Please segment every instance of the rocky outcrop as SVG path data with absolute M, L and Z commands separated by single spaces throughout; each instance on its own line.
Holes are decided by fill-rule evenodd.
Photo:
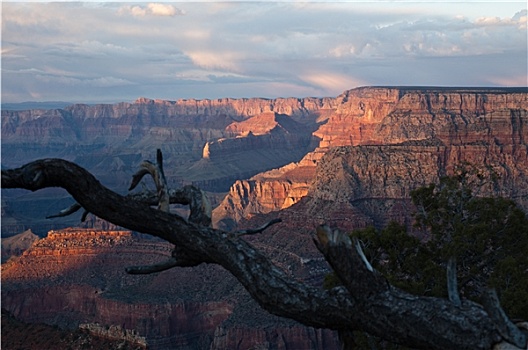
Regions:
M 316 344 L 313 349 L 337 349 L 335 333 L 327 331 L 321 332 L 271 316 L 261 310 L 234 278 L 216 266 L 203 266 L 187 269 L 173 269 L 159 274 L 136 276 L 126 274 L 124 268 L 128 266 L 150 264 L 167 259 L 171 251 L 171 244 L 124 231 L 99 231 L 88 229 L 69 229 L 50 232 L 47 237 L 36 242 L 18 258 L 14 258 L 2 265 L 2 307 L 24 322 L 53 324 L 65 329 L 82 329 L 103 337 L 146 346 L 150 349 L 239 349 L 257 346 L 264 339 L 271 344 L 286 344 L 288 348 L 304 348 L 305 344 Z M 267 250 L 273 247 L 268 244 L 261 244 L 262 249 Z M 320 340 L 335 346 L 317 346 L 324 343 Z
M 169 186 L 176 187 L 191 183 L 211 192 L 226 193 L 234 180 L 247 178 L 264 171 L 297 161 L 313 147 L 311 132 L 316 120 L 333 108 L 334 98 L 242 99 L 194 100 L 163 101 L 141 98 L 133 103 L 119 103 L 111 105 L 74 105 L 61 109 L 16 111 L 2 110 L 2 167 L 16 167 L 35 159 L 51 157 L 72 160 L 94 173 L 102 183 L 119 192 L 124 192 L 128 188 L 131 177 L 143 160 L 153 159 L 157 148 L 161 148 L 165 156 L 164 167 Z M 2 196 L 3 203 L 14 209 L 24 206 L 24 214 L 14 211 L 2 214 L 2 235 L 13 235 L 31 227 L 37 234 L 44 235 L 49 229 L 66 227 L 75 223 L 59 219 L 51 223 L 36 219 L 41 212 L 47 211 L 56 204 L 49 197 L 38 195 L 31 196 Z M 254 137 L 248 137 L 249 130 L 263 121 L 269 128 L 262 133 L 252 132 Z M 237 125 L 242 132 L 235 130 Z M 28 207 L 26 200 L 32 202 Z M 54 211 L 45 214 L 51 215 Z
M 412 190 L 433 183 L 438 183 L 440 177 L 450 174 L 455 166 L 466 163 L 477 165 L 484 170 L 483 174 L 491 175 L 484 169 L 492 169 L 498 176 L 497 180 L 480 189 L 480 195 L 501 196 L 514 199 L 523 207 L 528 210 L 528 159 L 525 152 L 524 157 L 512 157 L 511 153 L 493 152 L 493 146 L 467 145 L 463 147 L 425 144 L 417 142 L 412 145 L 370 146 L 345 146 L 332 149 L 326 153 L 319 164 L 316 177 L 309 190 L 302 209 L 307 217 L 316 218 L 320 222 L 333 222 L 337 226 L 349 229 L 355 229 L 370 225 L 381 227 L 392 221 L 406 223 L 411 227 L 414 208 L 410 202 L 410 194 Z M 336 215 L 335 210 L 328 209 L 335 206 L 340 207 L 340 215 Z
M 500 176 L 502 185 L 496 194 L 516 199 L 524 208 L 528 208 L 526 184 L 528 125 L 528 102 L 526 89 L 499 89 L 401 88 L 360 88 L 345 92 L 336 99 L 337 106 L 334 112 L 313 134 L 320 139 L 319 147 L 307 155 L 298 163 L 287 166 L 283 174 L 272 179 L 258 175 L 253 182 L 240 181 L 234 184 L 229 193 L 213 214 L 216 223 L 229 223 L 232 227 L 243 218 L 249 219 L 263 207 L 263 213 L 286 208 L 283 204 L 271 206 L 270 191 L 259 190 L 268 187 L 297 188 L 297 182 L 289 176 L 295 167 L 303 168 L 303 172 L 315 174 L 315 169 L 323 155 L 333 147 L 344 146 L 379 145 L 377 153 L 360 154 L 368 148 L 358 148 L 357 160 L 348 159 L 349 163 L 360 162 L 365 173 L 361 185 L 388 191 L 385 181 L 401 181 L 390 193 L 370 193 L 380 201 L 409 200 L 408 191 L 418 185 L 437 181 L 439 176 L 451 173 L 455 167 L 463 162 L 491 166 Z M 328 202 L 334 201 L 337 193 L 351 201 L 351 194 L 346 189 L 358 191 L 356 179 L 351 178 L 344 189 L 334 186 L 327 191 L 320 189 L 320 195 L 329 194 Z M 336 165 L 341 161 L 335 160 L 322 177 L 321 183 L 332 183 L 334 177 L 343 177 L 348 170 Z M 355 213 L 352 221 L 363 224 L 373 224 L 372 220 Z M 383 175 L 378 170 L 388 166 L 394 168 L 400 175 L 388 173 Z M 402 159 L 406 155 L 423 157 L 428 163 L 421 164 L 416 160 Z M 302 189 L 315 178 L 303 178 L 298 184 Z M 279 195 L 276 202 L 281 202 L 282 198 L 295 196 L 277 191 Z M 393 214 L 387 214 L 386 222 Z M 309 195 L 308 190 L 302 195 Z
M 27 230 L 17 235 L 7 238 L 3 238 L 1 241 L 1 255 L 2 263 L 6 262 L 10 257 L 15 256 L 19 256 L 36 242 L 40 238 L 31 231 L 32 230 Z
M 194 179 L 193 183 L 201 188 L 210 189 L 209 184 L 214 181 L 227 183 L 226 189 L 239 178 L 248 178 L 260 172 L 276 168 L 300 159 L 315 146 L 316 139 L 312 136 L 309 127 L 297 122 L 290 117 L 272 112 L 268 112 L 252 117 L 241 122 L 234 122 L 226 127 L 226 132 L 232 136 L 206 142 L 202 154 L 202 159 L 190 167 L 187 171 L 187 177 Z
M 2 309 L 2 322 L 1 326 L 2 336 L 2 348 L 7 349 L 42 350 L 44 349 L 65 350 L 97 350 L 101 349 L 112 350 L 147 350 L 146 346 L 135 342 L 131 342 L 124 340 L 112 340 L 102 336 L 97 336 L 85 329 L 73 330 L 65 330 L 45 324 L 25 323 L 16 319 L 4 309 Z
M 229 230 L 234 229 L 239 221 L 243 219 L 250 219 L 253 215 L 265 214 L 287 208 L 296 203 L 308 193 L 308 189 L 312 181 L 315 174 L 315 167 L 311 165 L 302 165 L 298 163 L 293 163 L 283 167 L 257 175 L 247 180 L 238 180 L 232 185 L 228 194 L 220 204 L 213 211 L 213 226 Z

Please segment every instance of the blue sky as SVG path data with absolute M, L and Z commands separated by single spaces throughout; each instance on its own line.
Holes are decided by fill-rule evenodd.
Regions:
M 2 102 L 42 101 L 93 102 L 132 101 L 139 97 L 175 100 L 182 98 L 208 98 L 336 96 L 345 90 L 366 85 L 502 86 L 527 86 L 527 20 L 526 1 L 448 2 L 405 1 L 233 2 L 200 1 L 190 2 L 34 2 L 2 1 Z

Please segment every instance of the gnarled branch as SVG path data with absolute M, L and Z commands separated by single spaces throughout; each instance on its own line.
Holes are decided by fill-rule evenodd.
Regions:
M 511 322 L 504 312 L 501 306 L 495 289 L 488 289 L 483 296 L 483 303 L 486 310 L 491 319 L 494 321 L 504 339 L 508 342 L 519 348 L 524 349 L 528 348 L 527 340 L 527 336 L 516 326 Z
M 272 220 L 257 228 L 253 229 L 247 229 L 238 231 L 231 233 L 230 232 L 230 237 L 239 237 L 245 235 L 249 235 L 261 233 L 266 229 L 271 226 L 278 223 L 282 222 L 283 221 L 279 218 Z
M 338 287 L 328 291 L 300 283 L 272 263 L 269 259 L 240 237 L 230 237 L 228 233 L 188 221 L 176 215 L 152 208 L 144 202 L 130 200 L 102 186 L 90 173 L 73 163 L 57 159 L 46 159 L 30 163 L 20 168 L 2 171 L 2 188 L 23 188 L 35 191 L 47 187 L 64 187 L 78 203 L 93 214 L 122 227 L 159 237 L 172 243 L 196 264 L 203 262 L 219 264 L 235 276 L 250 294 L 263 308 L 276 315 L 293 319 L 308 326 L 333 329 L 346 333 L 351 330 L 362 330 L 387 340 L 414 348 L 433 349 L 489 349 L 502 341 L 507 341 L 496 321 L 480 305 L 465 299 L 458 308 L 446 299 L 416 296 L 405 292 L 389 284 L 386 279 L 375 270 L 369 268 L 353 243 L 338 231 L 329 229 L 318 229 L 315 243 L 342 281 L 346 288 Z
M 135 188 L 139 184 L 141 180 L 145 175 L 150 174 L 154 181 L 156 186 L 158 197 L 158 209 L 167 212 L 169 211 L 169 193 L 166 179 L 163 168 L 163 158 L 161 150 L 157 148 L 157 163 L 155 164 L 149 161 L 143 161 L 140 166 L 140 169 L 133 176 L 129 191 Z

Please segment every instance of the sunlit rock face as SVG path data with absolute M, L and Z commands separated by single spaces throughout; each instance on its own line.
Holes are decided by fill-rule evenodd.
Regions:
M 215 209 L 213 219 L 219 227 L 233 228 L 243 219 L 249 219 L 257 214 L 282 210 L 301 201 L 303 197 L 334 203 L 339 198 L 339 206 L 350 206 L 355 202 L 352 222 L 358 227 L 368 224 L 382 225 L 394 218 L 400 218 L 409 206 L 409 193 L 414 188 L 438 181 L 439 177 L 451 174 L 455 167 L 465 162 L 480 166 L 489 166 L 501 177 L 494 194 L 514 198 L 523 208 L 528 208 L 527 192 L 528 102 L 526 89 L 466 89 L 444 88 L 360 88 L 345 92 L 336 98 L 336 107 L 312 134 L 320 140 L 317 148 L 304 156 L 302 160 L 272 171 L 259 174 L 250 179 L 235 182 L 223 202 Z M 340 216 L 332 208 L 320 209 L 311 210 L 319 216 Z M 388 202 L 400 209 L 387 210 Z M 363 202 L 364 209 L 359 211 L 358 202 Z M 335 152 L 334 147 L 348 147 Z M 307 223 L 315 216 L 309 215 Z M 317 171 L 321 159 L 325 159 Z M 300 171 L 306 176 L 298 176 Z
M 89 229 L 68 229 L 50 232 L 46 238 L 39 239 L 19 257 L 14 257 L 2 266 L 2 306 L 18 319 L 29 323 L 46 323 L 68 329 L 82 329 L 109 339 L 125 340 L 133 344 L 145 345 L 150 349 L 244 349 L 267 344 L 267 348 L 305 348 L 310 344 L 312 349 L 337 349 L 337 338 L 333 332 L 311 329 L 290 321 L 271 316 L 259 308 L 233 277 L 219 267 L 202 265 L 196 268 L 176 269 L 153 275 L 134 276 L 124 273 L 125 266 L 151 264 L 167 259 L 171 251 L 170 244 L 126 231 L 101 231 Z M 298 269 L 306 269 L 297 261 L 290 264 L 282 260 L 285 265 L 296 264 Z
M 259 173 L 298 161 L 318 144 L 311 133 L 317 125 L 316 119 L 333 108 L 334 98 L 235 99 L 163 101 L 141 98 L 134 102 L 109 105 L 73 105 L 63 109 L 15 111 L 2 110 L 2 168 L 16 167 L 32 160 L 49 157 L 71 160 L 91 171 L 102 183 L 119 192 L 126 192 L 132 175 L 144 159 L 154 160 L 157 147 L 164 152 L 164 167 L 169 186 L 174 187 L 192 183 L 210 192 L 225 194 L 236 180 L 248 178 Z M 64 193 L 49 191 L 29 196 L 13 192 L 2 197 L 3 203 L 9 210 L 2 212 L 2 235 L 12 235 L 30 228 L 41 236 L 51 229 L 72 226 L 73 222 L 66 219 L 56 220 L 52 224 L 39 218 L 39 214 L 50 215 L 70 204 L 58 203 L 57 197 L 67 202 Z
M 450 164 L 455 164 L 462 153 L 474 152 L 472 159 L 478 162 L 492 154 L 510 154 L 518 162 L 525 155 L 527 95 L 526 88 L 407 88 L 366 87 L 349 90 L 334 98 L 310 98 L 186 100 L 169 101 L 141 98 L 132 103 L 121 103 L 110 105 L 73 105 L 63 109 L 18 111 L 2 111 L 2 167 L 14 167 L 36 158 L 59 157 L 72 160 L 89 169 L 106 185 L 119 191 L 125 191 L 133 174 L 143 159 L 153 159 L 157 147 L 165 153 L 165 170 L 171 187 L 192 183 L 214 194 L 230 193 L 215 212 L 214 221 L 221 227 L 233 227 L 242 218 L 285 208 L 296 203 L 307 194 L 307 189 L 314 177 L 317 163 L 329 148 L 340 146 L 379 145 L 393 145 L 419 141 L 449 147 Z M 37 194 L 30 198 L 17 195 L 2 200 L 10 210 L 2 214 L 2 234 L 14 234 L 30 228 L 41 235 L 54 227 L 48 222 L 37 219 L 39 211 L 47 211 L 45 215 L 53 215 L 57 201 L 48 196 Z M 73 223 L 56 220 L 54 225 L 69 226 Z M 27 212 L 23 219 L 19 213 L 22 207 Z

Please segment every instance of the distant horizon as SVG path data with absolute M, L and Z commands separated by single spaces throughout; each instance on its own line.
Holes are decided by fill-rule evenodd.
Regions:
M 58 109 L 72 105 L 81 104 L 91 105 L 127 103 L 133 103 L 139 99 L 159 100 L 164 101 L 175 102 L 189 100 L 205 101 L 210 100 L 233 99 L 233 100 L 244 99 L 264 99 L 269 100 L 295 98 L 334 98 L 347 91 L 365 88 L 382 88 L 408 90 L 427 90 L 431 89 L 436 90 L 470 90 L 503 90 L 510 93 L 513 92 L 528 93 L 528 86 L 422 86 L 400 85 L 395 85 L 389 86 L 380 85 L 376 86 L 361 86 L 343 90 L 341 93 L 334 96 L 283 96 L 270 98 L 258 96 L 234 97 L 204 98 L 200 99 L 196 98 L 188 98 L 166 99 L 143 96 L 139 96 L 134 99 L 126 101 L 120 101 L 96 102 L 52 101 L 34 101 L 12 102 L 1 102 L 1 109 L 6 110 L 44 109 Z M 26 108 L 32 105 L 36 106 L 33 108 Z
M 136 2 L 132 3 L 99 1 L 73 2 L 26 2 L 4 1 L 2 5 L 2 103 L 15 103 L 45 101 L 71 101 L 75 103 L 113 103 L 132 100 L 141 96 L 166 100 L 189 99 L 246 98 L 250 97 L 275 98 L 282 96 L 334 96 L 345 90 L 362 86 L 528 86 L 527 7 L 525 1 L 447 2 L 413 1 L 309 1 L 303 2 L 291 1 L 273 2 Z

